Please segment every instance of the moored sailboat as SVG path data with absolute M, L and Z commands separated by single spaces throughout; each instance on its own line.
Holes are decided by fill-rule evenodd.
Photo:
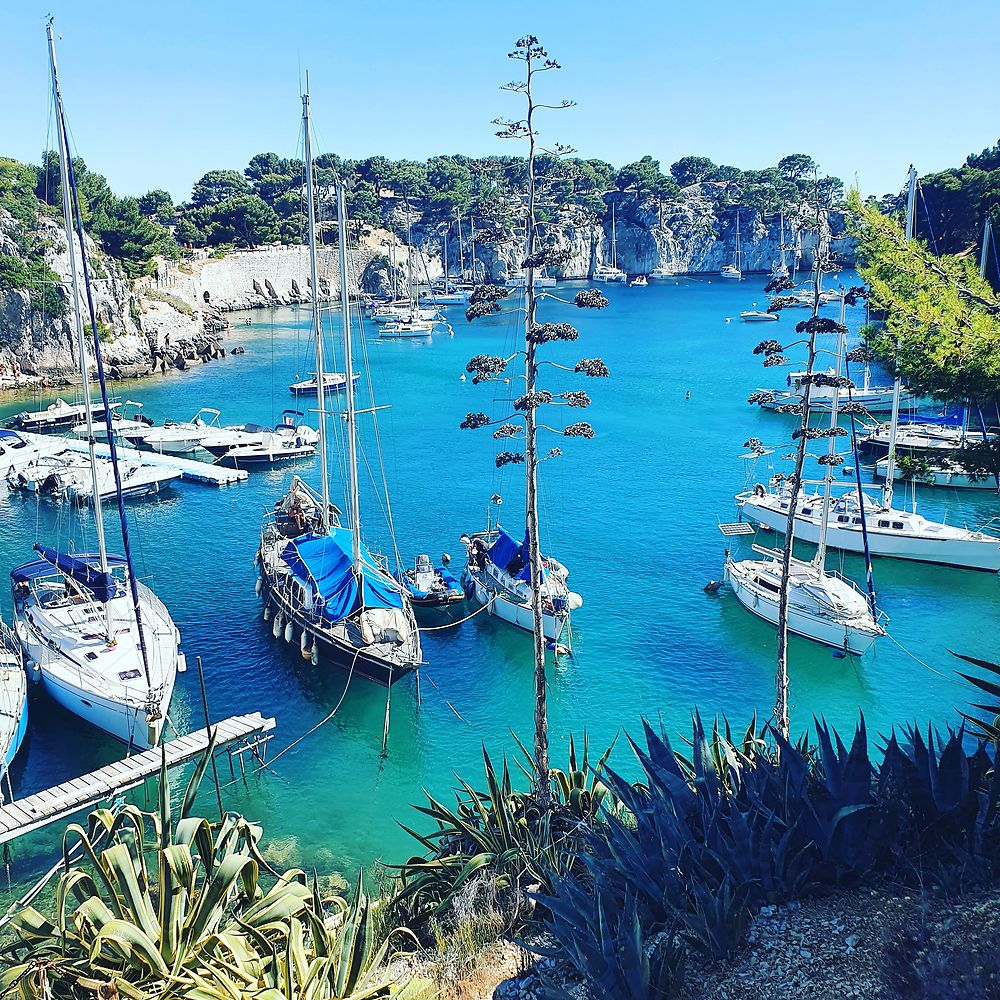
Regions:
M 316 364 L 321 491 L 316 492 L 295 475 L 289 490 L 264 517 L 256 562 L 260 571 L 259 590 L 265 602 L 265 617 L 274 616 L 274 633 L 292 641 L 297 633 L 303 655 L 388 686 L 414 670 L 422 661 L 419 634 L 410 601 L 401 584 L 389 574 L 385 565 L 370 553 L 361 540 L 356 411 L 353 383 L 345 387 L 345 440 L 348 498 L 346 527 L 330 501 L 323 363 L 323 335 L 319 306 L 312 303 Z M 353 371 L 345 196 L 343 188 L 338 188 L 338 229 L 345 371 Z M 316 282 L 316 233 L 309 94 L 303 95 L 309 257 L 312 276 Z
M 38 543 L 33 547 L 40 557 L 11 571 L 16 631 L 29 671 L 54 699 L 70 711 L 134 748 L 147 748 L 159 742 L 178 670 L 185 668 L 179 648 L 179 634 L 165 606 L 136 577 L 132 561 L 116 446 L 111 420 L 81 220 L 73 210 L 78 198 L 56 68 L 54 39 L 50 22 L 47 28 L 60 157 L 63 210 L 72 285 L 71 303 L 81 375 L 86 376 L 87 356 L 75 242 L 78 238 L 83 288 L 86 295 L 114 476 L 124 555 L 111 555 L 106 548 L 100 489 L 93 493 L 98 550 L 94 552 L 64 552 Z M 93 432 L 94 413 L 88 397 L 84 396 L 90 460 L 94 483 L 100 481 Z

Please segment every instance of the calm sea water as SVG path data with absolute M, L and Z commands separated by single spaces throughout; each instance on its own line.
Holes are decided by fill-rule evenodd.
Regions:
M 794 311 L 770 326 L 741 324 L 738 311 L 764 302 L 762 277 L 741 282 L 682 280 L 643 288 L 607 287 L 611 307 L 599 313 L 549 301 L 542 318 L 577 323 L 580 342 L 546 349 L 546 357 L 570 365 L 579 357 L 604 357 L 612 379 L 587 380 L 550 368 L 544 376 L 554 389 L 588 388 L 594 400 L 589 411 L 551 408 L 547 421 L 558 428 L 585 415 L 598 431 L 594 441 L 551 438 L 565 453 L 542 467 L 544 549 L 565 563 L 586 605 L 574 615 L 575 657 L 551 672 L 551 732 L 554 764 L 563 761 L 568 736 L 588 731 L 593 748 L 603 749 L 621 729 L 636 732 L 644 715 L 682 732 L 695 705 L 706 715 L 725 712 L 736 725 L 771 714 L 775 633 L 744 610 L 728 592 L 709 597 L 701 587 L 722 573 L 724 542 L 716 524 L 736 518 L 732 496 L 768 470 L 744 468 L 742 443 L 754 435 L 785 453 L 793 419 L 759 411 L 745 402 L 748 392 L 783 376 L 761 368 L 751 349 L 761 338 L 793 339 Z M 511 730 L 531 745 L 532 677 L 530 637 L 482 615 L 455 628 L 426 634 L 420 702 L 412 676 L 392 689 L 388 752 L 381 752 L 386 692 L 355 681 L 336 717 L 277 762 L 276 773 L 225 790 L 227 805 L 264 821 L 272 854 L 279 862 L 348 872 L 377 858 L 400 861 L 416 848 L 395 822 L 420 823 L 409 807 L 425 788 L 446 797 L 455 772 L 478 781 L 483 743 L 496 755 L 515 747 Z M 286 486 L 289 469 L 254 473 L 246 485 L 222 489 L 179 483 L 165 499 L 130 507 L 141 572 L 172 610 L 191 664 L 202 656 L 213 716 L 258 710 L 278 720 L 272 755 L 318 722 L 342 696 L 341 674 L 307 663 L 262 621 L 253 565 L 260 516 Z M 398 549 L 407 564 L 418 552 L 462 554 L 461 533 L 483 527 L 491 493 L 501 493 L 503 522 L 519 533 L 523 524 L 523 491 L 517 466 L 497 474 L 490 431 L 463 432 L 458 425 L 470 409 L 504 416 L 511 387 L 459 379 L 472 354 L 511 352 L 519 336 L 515 314 L 470 324 L 453 308 L 455 332 L 420 341 L 384 342 L 365 328 L 375 398 L 392 407 L 378 413 Z M 968 697 L 947 649 L 995 657 L 1000 585 L 992 575 L 880 560 L 876 582 L 892 635 L 861 661 L 835 658 L 826 649 L 791 639 L 792 725 L 804 728 L 815 713 L 850 728 L 860 708 L 873 729 L 908 720 L 947 723 Z M 236 315 L 227 341 L 247 353 L 168 378 L 121 387 L 121 396 L 140 399 L 155 419 L 188 419 L 202 405 L 219 407 L 225 423 L 269 422 L 294 403 L 286 388 L 294 373 L 310 371 L 307 313 L 279 310 L 254 315 L 252 328 Z M 14 768 L 15 790 L 23 795 L 114 760 L 121 748 L 32 692 L 30 733 Z M 92 516 L 0 490 L 0 565 L 5 571 L 29 557 L 33 541 L 93 540 Z M 980 522 L 998 512 L 996 496 L 925 491 L 917 496 L 923 511 L 955 522 Z M 56 830 L 19 841 L 9 876 L 21 884 L 53 862 Z M 179 730 L 202 725 L 197 675 L 193 668 L 178 683 L 170 716 Z M 365 536 L 371 547 L 392 551 L 383 507 L 369 481 L 363 489 Z M 54 394 L 3 399 L 0 416 L 47 402 Z M 831 555 L 830 563 L 861 581 L 862 560 Z M 363 465 L 377 466 L 373 435 L 366 433 Z M 615 752 L 621 767 L 629 767 L 623 740 Z M 0 605 L 9 620 L 10 596 L 3 587 Z M 859 309 L 849 311 L 852 330 L 864 320 Z M 296 470 L 315 481 L 314 461 Z M 336 458 L 334 494 L 343 493 Z M 554 291 L 572 297 L 572 283 Z

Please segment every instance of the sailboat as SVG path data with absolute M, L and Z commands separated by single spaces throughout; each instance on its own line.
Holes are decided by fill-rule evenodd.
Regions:
M 738 280 L 742 279 L 741 263 L 740 220 L 740 210 L 737 204 L 736 211 L 736 236 L 734 263 L 723 265 L 720 271 L 720 276 L 727 279 Z
M 34 548 L 39 557 L 11 571 L 15 627 L 29 673 L 64 707 L 133 748 L 146 749 L 159 742 L 178 670 L 184 670 L 184 659 L 178 648 L 179 634 L 166 608 L 153 592 L 137 580 L 132 561 L 115 439 L 113 435 L 81 220 L 72 213 L 78 197 L 56 67 L 54 38 L 50 20 L 47 31 L 60 156 L 63 214 L 72 282 L 72 310 L 81 375 L 87 385 L 88 368 L 75 240 L 78 236 L 83 288 L 86 294 L 111 455 L 124 555 L 109 554 L 106 544 L 100 490 L 93 495 L 98 549 L 91 552 L 67 552 L 37 543 Z M 93 482 L 100 482 L 93 434 L 94 414 L 88 395 L 84 396 Z
M 794 521 L 795 538 L 846 551 L 994 572 L 1000 571 L 1000 537 L 981 530 L 972 530 L 927 519 L 913 510 L 909 511 L 893 508 L 893 490 L 901 380 L 895 379 L 892 419 L 887 432 L 889 457 L 884 473 L 885 480 L 880 497 L 872 497 L 859 486 L 836 499 L 832 506 L 818 493 L 799 490 Z M 753 522 L 776 531 L 785 531 L 791 492 L 787 481 L 774 477 L 766 486 L 759 483 L 751 490 L 735 497 L 742 516 Z M 913 196 L 917 172 L 910 167 L 910 200 L 907 215 L 907 238 L 912 234 Z M 833 386 L 830 409 L 835 422 L 840 391 Z M 841 331 L 837 354 L 837 374 L 844 354 L 844 339 Z M 842 303 L 841 322 L 845 318 Z
M 265 618 L 274 616 L 273 632 L 292 642 L 298 632 L 301 654 L 387 686 L 414 670 L 421 661 L 420 637 L 411 604 L 402 586 L 362 543 L 355 396 L 353 384 L 345 386 L 345 443 L 347 475 L 347 525 L 342 524 L 340 513 L 330 502 L 323 362 L 323 336 L 319 304 L 312 302 L 315 349 L 321 488 L 316 492 L 295 475 L 288 491 L 264 517 L 256 560 L 260 572 L 258 591 L 265 601 Z M 353 371 L 345 196 L 342 186 L 338 188 L 338 234 L 345 371 Z M 309 256 L 312 279 L 316 287 L 316 230 L 309 94 L 303 95 Z
M 865 362 L 862 384 L 851 390 L 851 402 L 861 405 L 870 413 L 889 412 L 894 404 L 894 387 L 872 385 L 870 365 Z M 773 410 L 788 404 L 801 404 L 807 372 L 799 371 L 788 374 L 785 389 L 762 390 L 770 393 L 773 399 L 760 405 L 765 409 Z M 816 410 L 830 410 L 834 389 L 830 386 L 813 384 L 810 393 L 810 408 Z M 919 398 L 909 393 L 900 393 L 900 407 L 913 408 L 919 404 Z M 826 374 L 833 375 L 832 368 Z
M 617 263 L 616 209 L 613 201 L 611 206 L 612 214 L 611 241 L 611 264 L 600 264 L 595 267 L 593 276 L 594 280 L 610 283 L 624 283 L 627 279 L 626 272 L 618 268 Z M 536 285 L 539 283 L 536 278 Z
M 789 269 L 786 260 L 785 231 L 784 226 L 784 213 L 782 208 L 779 214 L 780 221 L 779 256 L 772 263 L 770 273 L 771 279 L 782 278 L 788 278 L 789 274 Z
M 379 337 L 394 339 L 416 337 L 428 337 L 433 331 L 435 323 L 440 319 L 440 314 L 436 309 L 432 310 L 423 309 L 419 307 L 415 289 L 412 260 L 412 235 L 410 218 L 407 213 L 407 269 L 408 273 L 407 288 L 408 301 L 404 308 L 391 307 L 387 310 L 381 310 L 375 314 L 375 322 L 380 324 Z
M 813 560 L 807 561 L 792 557 L 789 564 L 787 624 L 790 632 L 845 652 L 862 656 L 880 636 L 885 635 L 884 615 L 875 613 L 874 604 L 851 581 L 834 572 L 827 572 L 825 568 L 836 437 L 830 437 L 823 494 L 820 500 L 821 518 L 817 552 Z M 774 624 L 778 623 L 782 575 L 782 552 L 754 544 L 752 550 L 763 558 L 735 561 L 727 551 L 726 576 L 736 596 L 745 607 L 759 617 Z M 834 391 L 830 427 L 836 429 L 839 397 Z M 794 540 L 789 536 L 784 544 L 791 546 Z M 840 369 L 840 355 L 838 355 L 837 375 Z
M 4 622 L 0 620 L 0 802 L 4 799 L 3 790 L 5 786 L 10 791 L 9 769 L 24 739 L 28 721 L 27 680 L 23 665 L 23 655 L 17 635 Z

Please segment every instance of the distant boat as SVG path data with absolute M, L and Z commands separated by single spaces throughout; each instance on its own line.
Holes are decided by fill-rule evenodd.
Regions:
M 646 275 L 639 275 L 628 284 L 632 287 L 644 287 L 648 285 L 648 281 Z
M 673 267 L 661 265 L 653 269 L 648 276 L 648 280 L 667 280 L 675 277 L 676 273 Z
M 141 411 L 144 404 L 131 400 L 126 400 L 120 413 L 116 405 L 112 418 L 112 431 L 120 439 L 126 439 L 129 434 L 141 434 L 154 425 L 153 420 L 143 415 Z M 88 432 L 85 420 L 71 427 L 71 432 L 75 437 L 86 438 Z M 103 423 L 94 427 L 94 433 L 97 440 L 106 442 L 108 435 Z
M 778 321 L 779 317 L 777 313 L 772 313 L 756 310 L 748 310 L 740 313 L 740 317 L 743 322 L 753 323 L 762 322 L 774 322 Z
M 316 395 L 318 386 L 315 373 L 309 373 L 311 377 L 293 382 L 289 387 L 289 391 L 294 395 Z M 347 380 L 345 373 L 324 373 L 324 390 L 328 392 L 333 391 L 342 391 L 346 388 Z M 360 378 L 360 373 L 354 373 L 353 382 L 357 382 Z
M 742 276 L 741 265 L 740 218 L 739 206 L 737 206 L 736 217 L 736 238 L 734 263 L 723 265 L 720 271 L 720 276 L 727 279 L 736 280 L 741 280 Z
M 623 283 L 627 281 L 627 276 L 626 272 L 618 268 L 617 263 L 616 213 L 614 203 L 612 203 L 611 256 L 610 264 L 600 264 L 595 267 L 593 274 L 594 280 L 609 283 Z
M 863 384 L 852 389 L 850 393 L 850 401 L 865 407 L 870 413 L 891 411 L 893 404 L 894 390 L 893 386 L 871 386 L 870 369 L 866 364 Z M 791 403 L 801 403 L 804 396 L 804 381 L 806 372 L 790 372 L 786 380 L 786 389 L 769 390 L 774 397 L 772 402 L 761 404 L 765 409 L 773 409 Z M 828 385 L 812 384 L 810 391 L 810 407 L 815 410 L 830 410 L 834 389 Z M 916 406 L 919 401 L 918 397 L 902 392 L 900 405 L 909 408 Z M 830 368 L 825 374 L 832 377 L 835 373 L 834 369 Z M 842 403 L 846 401 L 846 392 L 842 391 Z
M 974 478 L 961 464 L 946 462 L 928 464 L 917 476 L 913 477 L 918 485 L 936 487 L 949 487 L 963 489 L 983 489 L 998 492 L 996 480 L 993 476 L 978 476 Z M 889 464 L 888 458 L 882 458 L 875 463 L 875 480 L 885 481 Z M 911 479 L 895 464 L 892 475 L 897 482 Z
M 381 338 L 394 339 L 431 336 L 435 324 L 429 321 L 409 320 L 400 320 L 383 324 L 380 328 L 378 336 Z
M 789 270 L 786 260 L 786 252 L 783 209 L 780 213 L 780 235 L 779 244 L 780 256 L 772 262 L 770 273 L 772 279 L 788 278 L 789 274 Z
M 226 428 L 204 439 L 201 446 L 216 457 L 218 461 L 236 465 L 251 464 L 271 464 L 314 455 L 319 437 L 318 431 L 304 423 L 304 416 L 300 411 L 286 410 L 274 428 L 251 424 Z

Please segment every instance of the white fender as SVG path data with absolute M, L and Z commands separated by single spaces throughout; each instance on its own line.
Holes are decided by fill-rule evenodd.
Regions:
M 277 638 L 282 630 L 283 619 L 281 614 L 277 613 L 274 619 L 274 623 L 272 629 L 272 633 L 273 637 Z
M 262 579 L 258 577 L 255 586 L 255 592 L 256 596 L 260 596 L 262 592 Z
M 271 616 L 271 610 L 269 605 L 265 603 L 263 610 L 263 619 L 265 622 L 270 620 Z
M 294 638 L 294 624 L 290 619 L 285 626 L 284 635 L 285 642 L 291 643 Z

